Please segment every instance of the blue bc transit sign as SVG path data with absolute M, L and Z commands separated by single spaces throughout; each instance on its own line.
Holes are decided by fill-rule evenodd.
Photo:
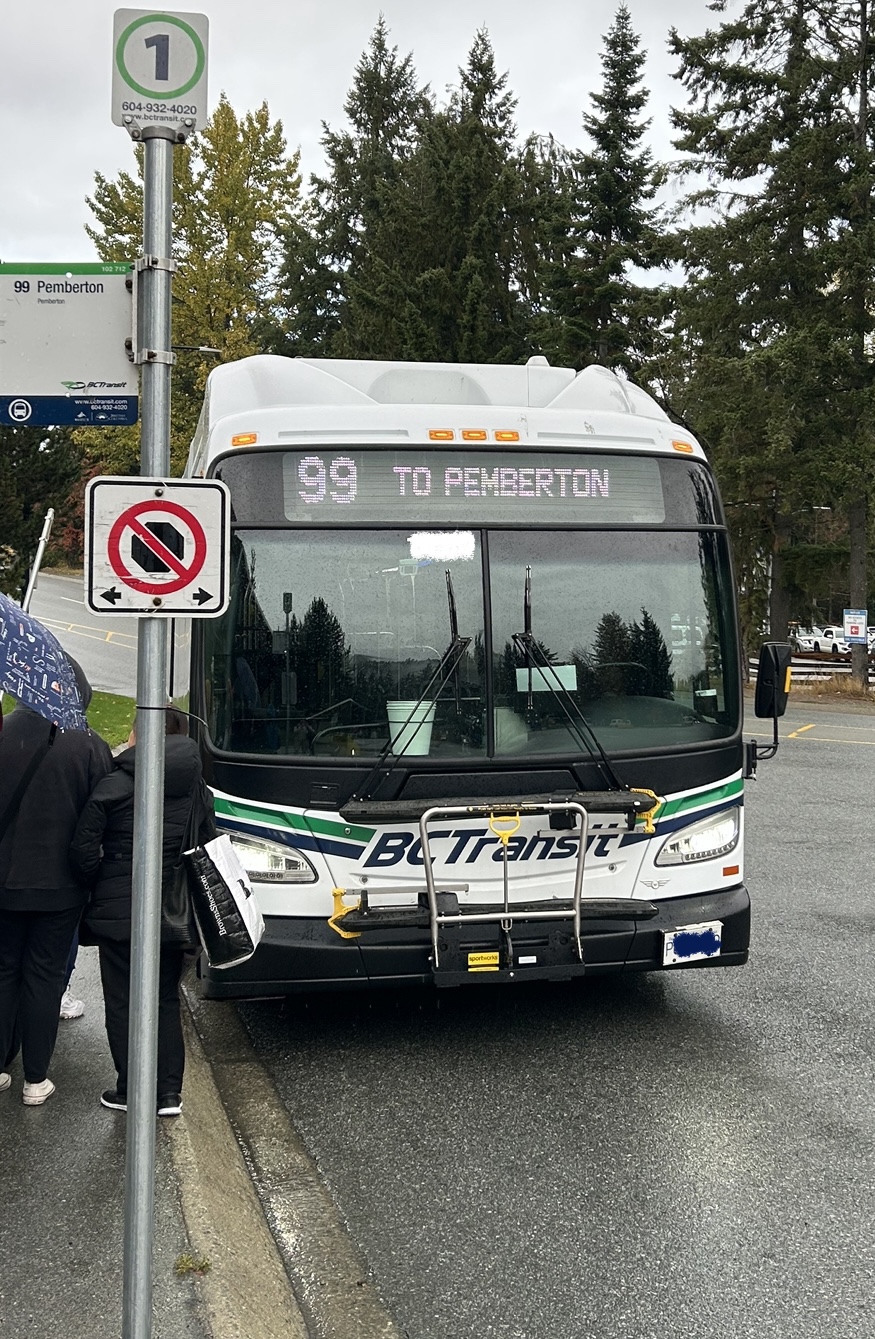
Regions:
M 138 422 L 138 400 L 136 396 L 116 397 L 96 396 L 84 398 L 72 394 L 68 396 L 0 396 L 0 425 L 37 426 L 86 426 L 129 425 Z
M 104 426 L 136 423 L 138 415 L 138 379 L 125 342 L 131 339 L 132 303 L 130 263 L 94 263 L 80 264 L 0 264 L 0 426 Z

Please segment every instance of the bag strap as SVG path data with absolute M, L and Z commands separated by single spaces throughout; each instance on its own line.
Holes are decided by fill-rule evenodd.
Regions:
M 178 865 L 182 862 L 185 851 L 192 848 L 196 845 L 196 838 L 199 825 L 194 820 L 195 810 L 201 787 L 197 783 L 193 790 L 191 802 L 185 824 L 178 858 L 176 864 Z
M 0 817 L 0 840 L 4 836 L 10 823 L 16 815 L 25 794 L 38 768 L 54 742 L 57 731 L 57 725 L 52 723 L 48 737 L 42 746 L 32 756 L 14 791 Z

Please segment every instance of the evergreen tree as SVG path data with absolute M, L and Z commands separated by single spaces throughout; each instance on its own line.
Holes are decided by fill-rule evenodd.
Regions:
M 498 75 L 488 33 L 479 30 L 448 106 L 422 123 L 419 147 L 406 178 L 406 198 L 400 210 L 400 236 L 415 240 L 404 253 L 404 270 L 414 277 L 407 289 L 405 343 L 417 356 L 448 361 L 498 362 L 522 360 L 530 350 L 528 331 L 527 282 L 521 266 L 526 203 L 513 118 L 516 102 L 507 88 L 508 74 Z
M 419 123 L 430 107 L 427 90 L 419 88 L 411 55 L 400 58 L 397 47 L 390 47 L 388 27 L 382 15 L 359 62 L 344 106 L 349 128 L 334 132 L 324 122 L 322 142 L 329 168 L 326 177 L 312 176 L 312 194 L 303 216 L 285 233 L 286 255 L 282 280 L 284 319 L 271 344 L 275 351 L 314 356 L 386 356 L 385 314 L 380 307 L 381 252 L 392 258 L 391 196 L 416 146 Z
M 314 194 L 302 223 L 288 239 L 289 253 L 283 279 L 287 316 L 284 334 L 273 341 L 276 351 L 332 356 L 447 361 L 518 361 L 529 352 L 528 327 L 533 249 L 531 207 L 522 156 L 515 150 L 514 99 L 507 89 L 507 76 L 498 74 L 487 34 L 479 31 L 447 108 L 436 110 L 427 91 L 418 87 L 410 55 L 402 60 L 390 44 L 382 18 L 358 67 L 345 107 L 350 129 L 340 134 L 326 129 L 323 141 L 331 170 L 325 178 L 313 178 Z
M 871 56 L 851 21 L 865 13 L 859 4 L 828 12 L 795 0 L 772 0 L 767 6 L 750 2 L 736 19 L 695 39 L 671 38 L 692 105 L 673 116 L 691 167 L 710 174 L 710 185 L 691 199 L 716 211 L 714 220 L 688 230 L 686 260 L 689 282 L 681 298 L 681 326 L 692 373 L 682 393 L 696 425 L 704 423 L 728 499 L 740 509 L 755 508 L 762 524 L 734 522 L 737 538 L 768 533 L 771 552 L 771 635 L 784 636 L 791 604 L 784 559 L 802 509 L 852 494 L 865 510 L 871 467 L 871 364 L 864 353 L 872 324 L 873 243 L 868 208 L 871 180 L 871 142 L 864 114 Z M 753 576 L 759 556 L 747 550 L 742 563 Z M 711 6 L 724 13 L 725 0 Z
M 632 623 L 629 635 L 629 679 L 627 692 L 654 697 L 673 697 L 674 685 L 671 671 L 672 657 L 664 637 L 658 625 L 646 608 L 642 608 L 640 625 L 637 621 Z
M 598 624 L 593 642 L 593 660 L 600 688 L 603 693 L 622 695 L 626 693 L 629 662 L 631 658 L 630 629 L 617 612 L 611 612 L 603 615 Z
M 334 707 L 347 696 L 348 651 L 341 623 L 322 597 L 315 597 L 306 611 L 298 632 L 295 661 L 298 677 L 298 701 L 305 705 L 306 714 L 311 718 L 318 713 Z
M 57 550 L 57 536 L 70 522 L 68 492 L 80 476 L 81 454 L 72 439 L 70 431 L 62 428 L 0 427 L 0 590 L 20 600 L 23 596 L 31 563 L 34 557 L 47 510 L 51 507 L 57 512 L 52 545 Z
M 666 254 L 653 201 L 659 177 L 649 150 L 641 143 L 651 122 L 641 119 L 650 94 L 640 85 L 645 58 L 625 4 L 621 4 L 606 36 L 602 56 L 603 81 L 601 91 L 590 95 L 594 111 L 583 114 L 583 127 L 592 145 L 588 151 L 569 155 L 559 166 L 555 209 L 549 225 L 555 240 L 544 277 L 548 316 L 539 326 L 543 345 L 554 361 L 580 368 L 592 361 L 633 372 L 649 357 L 659 313 L 658 295 L 634 282 L 631 271 L 647 269 L 664 262 Z
M 174 150 L 173 252 L 178 267 L 173 279 L 173 342 L 178 354 L 172 380 L 171 454 L 174 471 L 182 471 L 200 409 L 206 378 L 215 360 L 199 350 L 213 347 L 224 361 L 261 351 L 276 299 L 276 285 L 283 254 L 282 242 L 299 210 L 298 154 L 287 155 L 281 123 L 271 122 L 267 104 L 238 118 L 223 94 L 213 115 L 199 134 Z M 124 172 L 113 182 L 97 173 L 94 194 L 88 201 L 96 226 L 86 228 L 102 260 L 129 260 L 142 252 L 142 149 L 137 149 L 138 179 Z M 139 454 L 139 429 L 81 429 L 76 435 L 90 457 L 115 473 L 136 473 Z

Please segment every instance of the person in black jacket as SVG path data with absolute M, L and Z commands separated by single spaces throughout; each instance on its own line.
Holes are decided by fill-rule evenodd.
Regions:
M 36 751 L 44 752 L 16 811 L 0 837 L 0 1062 L 10 1062 L 20 1040 L 24 1075 L 23 1102 L 29 1106 L 41 1105 L 55 1090 L 47 1073 L 56 1042 L 61 998 L 65 988 L 67 959 L 88 891 L 69 859 L 70 842 L 78 820 L 92 790 L 113 765 L 109 746 L 91 730 L 54 731 L 51 746 L 45 749 L 53 728 L 43 717 L 21 704 L 5 720 L 0 739 L 0 813 L 5 810 Z M 72 661 L 84 709 L 90 701 L 92 691 L 80 667 Z M 0 1092 L 11 1087 L 11 1076 L 6 1071 L 0 1074 Z
M 93 884 L 92 896 L 81 923 L 80 940 L 98 945 L 107 1035 L 117 1074 L 116 1087 L 101 1094 L 101 1105 L 116 1110 L 127 1111 L 128 1032 L 131 949 L 134 786 L 136 763 L 135 737 L 132 731 L 129 747 L 116 757 L 114 770 L 99 782 L 81 814 L 71 845 L 71 859 L 83 879 Z M 198 844 L 216 836 L 212 799 L 204 782 L 197 745 L 188 736 L 188 720 L 183 713 L 169 706 L 165 711 L 165 753 L 163 829 L 162 896 L 166 896 L 174 880 L 186 834 L 194 833 Z M 157 1110 L 159 1117 L 180 1115 L 185 1054 L 180 1012 L 179 987 L 187 951 L 195 944 L 181 941 L 162 915 L 159 979 L 157 1079 Z

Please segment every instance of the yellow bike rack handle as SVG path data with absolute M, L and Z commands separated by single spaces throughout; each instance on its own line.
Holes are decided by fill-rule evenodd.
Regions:
M 506 848 L 511 837 L 517 833 L 521 825 L 520 813 L 503 815 L 497 815 L 491 812 L 488 826 L 502 844 Z
M 343 900 L 346 890 L 335 886 L 332 891 L 334 910 L 332 915 L 327 922 L 331 929 L 344 939 L 353 939 L 361 936 L 361 931 L 349 931 L 342 928 L 338 922 L 351 911 L 357 910 L 361 903 L 361 898 L 353 906 L 345 906 Z
M 659 802 L 650 809 L 637 817 L 636 822 L 643 822 L 644 826 L 643 830 L 645 834 L 649 835 L 656 831 L 655 824 L 655 818 L 662 804 L 662 799 L 654 791 L 644 788 L 634 787 L 629 787 L 633 794 L 642 794 Z

